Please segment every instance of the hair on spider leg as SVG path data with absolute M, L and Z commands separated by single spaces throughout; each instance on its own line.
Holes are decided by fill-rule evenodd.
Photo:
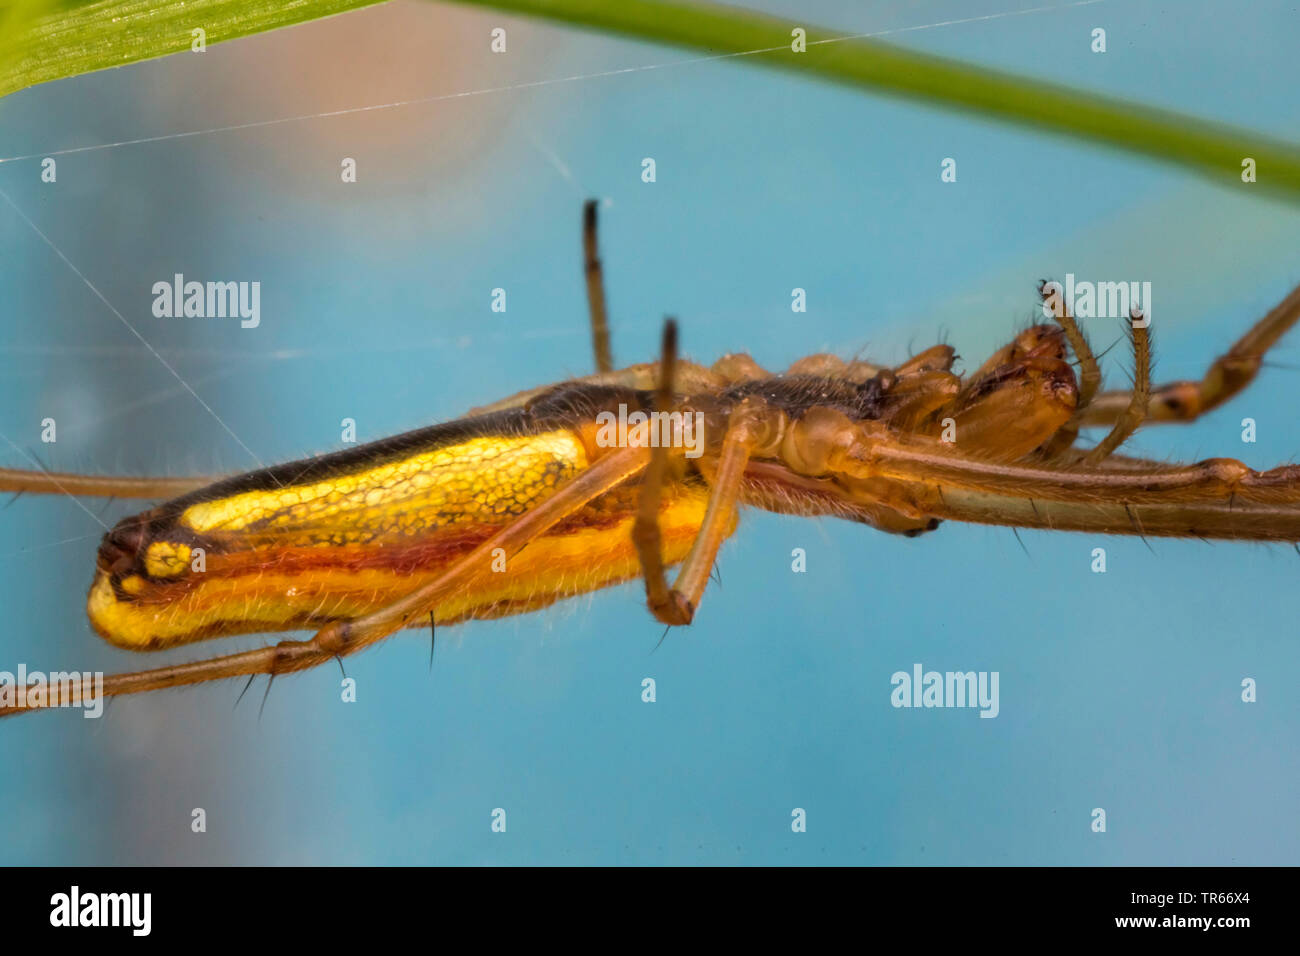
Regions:
M 657 652 L 657 651 L 663 643 L 672 627 L 672 625 L 667 625 L 659 640 L 651 651 L 651 655 Z
M 246 683 L 237 698 L 231 710 L 236 709 L 253 682 L 255 675 L 250 674 Z
M 259 708 L 258 719 L 260 721 L 272 686 L 276 675 L 272 674 L 269 677 L 267 685 Z
M 1300 365 L 1294 365 L 1286 363 L 1273 362 L 1265 359 L 1261 359 L 1259 368 L 1266 368 L 1293 371 L 1300 371 Z
M 1155 551 L 1143 532 L 1140 524 L 1128 503 L 1124 503 L 1124 508 L 1125 512 L 1129 519 L 1131 525 L 1137 535 L 1150 552 L 1154 555 Z
M 1020 547 L 1027 557 L 1031 556 L 1021 537 L 1018 528 L 1014 526 L 1010 526 L 1016 540 Z

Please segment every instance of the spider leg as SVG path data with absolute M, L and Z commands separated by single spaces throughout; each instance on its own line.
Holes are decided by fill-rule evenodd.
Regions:
M 1072 418 L 1041 450 L 1041 455 L 1046 458 L 1055 457 L 1073 445 L 1079 432 L 1079 420 L 1083 411 L 1091 404 L 1100 386 L 1101 374 L 1098 362 L 1089 342 L 1060 293 L 1051 289 L 1050 284 L 1045 281 L 1039 284 L 1039 293 L 1045 302 L 1051 302 L 1051 311 L 1062 328 L 1079 364 L 1079 388 L 1075 413 Z
M 1147 413 L 1151 389 L 1150 374 L 1151 354 L 1148 324 L 1139 324 L 1140 315 L 1135 312 L 1130 316 L 1130 325 L 1135 361 L 1134 384 L 1128 405 L 1123 414 L 1117 418 L 1111 430 L 1084 458 L 1084 463 L 1093 464 L 1101 462 L 1124 443 L 1140 426 Z
M 1264 356 L 1300 318 L 1300 287 L 1297 287 L 1243 336 L 1224 354 L 1215 360 L 1201 381 L 1181 381 L 1163 384 L 1151 389 L 1145 420 L 1150 423 L 1189 422 L 1224 403 L 1250 384 L 1258 372 Z M 1132 393 L 1127 390 L 1101 392 L 1080 417 L 1079 427 L 1112 425 L 1127 413 Z
M 680 568 L 672 589 L 672 603 L 667 606 L 669 613 L 685 611 L 685 620 L 677 620 L 673 623 L 689 624 L 701 600 L 722 543 L 734 528 L 745 471 L 753 446 L 754 434 L 743 407 L 729 420 L 718 461 L 703 522 L 690 551 Z M 666 623 L 670 622 L 656 611 L 656 617 Z
M 590 318 L 593 349 L 597 373 L 608 373 L 614 369 L 603 279 L 603 269 L 599 255 L 597 237 L 597 218 L 598 200 L 590 199 L 584 204 L 583 219 L 583 238 L 584 270 Z
M 647 603 L 657 620 L 670 625 L 690 624 L 702 598 L 721 544 L 734 528 L 741 490 L 754 442 L 755 429 L 741 408 L 730 419 L 717 462 L 706 512 L 699 531 L 673 585 L 669 589 L 657 548 L 658 532 L 649 532 L 650 522 L 656 521 L 651 506 L 657 507 L 658 493 L 651 490 L 649 477 L 643 490 L 634 536 L 646 581 Z
M 1047 281 L 1039 284 L 1039 292 L 1045 302 L 1051 302 L 1051 311 L 1057 322 L 1061 326 L 1080 365 L 1078 401 L 1075 411 L 1080 412 L 1091 404 L 1099 389 L 1102 375 L 1096 358 L 1086 337 L 1063 298 L 1052 291 Z
M 1121 501 L 1091 502 L 1046 501 L 1038 495 L 1020 496 L 944 486 L 943 501 L 935 516 L 949 520 L 1014 527 L 1124 535 L 1264 541 L 1269 542 L 1300 542 L 1300 501 L 1288 504 L 1244 503 L 1232 498 L 1231 492 L 1220 502 L 1149 503 L 1132 506 Z M 1300 473 L 1287 477 L 1291 483 L 1300 484 Z
M 596 373 L 570 380 L 574 383 L 622 386 L 643 390 L 654 390 L 660 377 L 657 363 L 642 363 L 622 369 L 614 368 L 601 261 L 598 243 L 598 200 L 590 199 L 585 202 L 583 212 L 583 245 L 584 272 Z M 711 370 L 693 363 L 681 362 L 678 371 L 679 384 L 688 392 L 714 390 L 734 381 L 768 376 L 747 355 L 723 357 Z M 549 384 L 522 391 L 491 404 L 471 408 L 467 414 L 473 416 L 521 406 L 555 386 Z
M 1113 468 L 1087 464 L 1065 468 L 1033 462 L 1005 463 L 977 457 L 921 435 L 903 440 L 873 423 L 852 425 L 846 421 L 835 438 L 836 450 L 826 461 L 829 472 L 856 478 L 886 479 L 906 488 L 916 508 L 937 518 L 992 524 L 1109 533 L 1300 542 L 1300 466 L 1288 465 L 1260 473 L 1233 459 L 1215 458 L 1192 464 L 1145 466 L 1133 459 Z
M 668 464 L 668 449 L 661 444 L 653 448 L 642 486 L 632 535 L 642 567 L 648 605 L 657 620 L 670 626 L 690 624 L 706 587 L 722 541 L 733 530 L 744 474 L 758 430 L 749 405 L 741 402 L 731 414 L 711 482 L 711 492 L 701 526 L 673 585 L 669 587 L 662 558 L 658 520 L 662 487 Z M 673 378 L 676 361 L 676 325 L 671 320 L 665 324 L 660 381 L 655 400 L 655 412 L 668 412 L 673 400 Z
M 668 467 L 668 449 L 659 443 L 652 448 L 648 467 L 644 473 L 632 535 L 642 569 L 648 604 L 656 616 L 660 618 L 660 608 L 668 606 L 671 598 L 661 551 L 661 535 L 658 520 L 664 477 Z M 655 393 L 652 411 L 658 413 L 669 412 L 674 402 L 674 389 L 677 357 L 677 327 L 674 320 L 668 318 L 664 325 L 658 387 Z
M 22 492 L 93 497 L 114 497 L 138 499 L 169 499 L 208 485 L 219 479 L 212 477 L 129 477 L 86 475 L 71 473 L 0 468 L 0 492 Z

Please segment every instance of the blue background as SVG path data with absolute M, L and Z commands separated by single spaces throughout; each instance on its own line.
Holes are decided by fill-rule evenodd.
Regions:
M 41 184 L 39 158 L 0 163 L 0 187 L 265 463 L 339 447 L 341 418 L 355 418 L 362 441 L 448 418 L 522 388 L 590 371 L 578 228 L 581 199 L 598 195 L 616 355 L 622 364 L 652 359 L 663 314 L 680 316 L 686 352 L 702 361 L 745 349 L 770 369 L 825 349 L 892 362 L 946 337 L 973 368 L 1034 316 L 1036 279 L 1066 274 L 1153 282 L 1157 378 L 1193 378 L 1300 279 L 1300 217 L 1293 206 L 1133 156 L 726 61 L 436 3 L 394 3 L 306 26 L 16 93 L 0 102 L 0 155 L 7 158 L 415 99 L 404 106 L 59 155 L 57 184 Z M 635 583 L 523 617 L 444 630 L 430 673 L 427 634 L 409 631 L 348 662 L 360 699 L 343 705 L 334 666 L 276 682 L 259 720 L 260 684 L 234 709 L 240 681 L 116 701 L 99 722 L 65 711 L 0 722 L 0 863 L 514 863 L 1295 864 L 1300 658 L 1294 627 L 1300 559 L 1289 547 L 1021 532 L 952 524 L 912 541 L 851 524 L 748 512 L 693 627 L 660 638 Z M 56 468 L 111 473 L 241 472 L 257 465 L 9 206 L 0 204 L 0 432 Z M 1131 1 L 1076 6 L 901 32 L 895 42 L 1296 138 L 1299 16 L 1290 3 Z M 247 637 L 145 659 L 100 643 L 85 623 L 84 596 L 101 527 L 67 498 L 27 496 L 0 512 L 0 668 L 126 670 L 261 643 Z M 1295 334 L 1249 392 L 1194 425 L 1141 431 L 1130 453 L 1175 459 L 1230 455 L 1264 469 L 1300 451 Z M 1034 2 L 786 3 L 763 6 L 855 34 L 1034 8 Z M 889 675 L 918 661 L 928 669 L 1000 671 L 1002 714 L 891 708 Z M 150 286 L 173 275 L 262 282 L 262 323 L 152 317 Z M 1112 386 L 1130 374 L 1122 346 L 1104 360 Z M 1121 338 L 1120 326 L 1101 319 L 1090 330 L 1099 349 Z M 492 27 L 508 28 L 508 54 L 488 52 Z M 58 443 L 39 444 L 40 420 L 58 420 Z M 958 183 L 939 182 L 942 158 L 958 159 Z M 359 182 L 340 183 L 342 157 L 358 160 Z M 1259 703 L 1240 702 L 1243 677 L 1259 681 Z M 508 312 L 490 312 L 490 289 L 508 289 Z M 116 501 L 101 513 L 108 524 L 139 507 Z M 1108 574 L 1089 571 L 1095 546 L 1108 549 Z M 1109 53 L 1089 51 L 1094 26 L 1107 29 Z M 794 286 L 808 290 L 808 313 L 790 313 Z M 1092 808 L 1107 809 L 1108 833 L 1090 832 Z M 790 832 L 793 807 L 808 811 L 807 833 Z M 207 810 L 207 833 L 190 832 L 192 808 Z M 507 809 L 507 833 L 490 832 L 493 808 Z M 1258 443 L 1240 441 L 1245 416 L 1258 421 Z M 790 572 L 794 547 L 808 552 L 807 574 Z M 657 159 L 657 183 L 639 180 L 645 156 Z M 658 702 L 641 702 L 642 678 L 657 680 Z M 0 463 L 25 464 L 6 444 Z

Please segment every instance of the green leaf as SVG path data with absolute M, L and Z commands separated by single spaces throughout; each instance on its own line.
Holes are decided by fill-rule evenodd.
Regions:
M 971 113 L 1181 164 L 1227 187 L 1271 192 L 1293 201 L 1300 200 L 1300 147 L 1244 129 L 909 50 L 868 38 L 846 38 L 826 28 L 715 4 L 634 0 L 456 0 L 460 3 L 530 16 L 735 59 L 737 63 L 776 67 L 878 93 Z M 191 0 L 154 4 L 144 0 L 85 2 L 74 0 L 16 0 L 0 11 L 0 95 L 37 83 L 191 49 L 191 29 L 203 27 L 209 44 L 356 9 L 379 0 L 300 0 L 282 4 L 267 0 Z M 807 52 L 791 51 L 792 28 L 807 30 Z M 1246 188 L 1241 179 L 1244 160 L 1255 160 L 1257 183 Z
M 40 83 L 181 52 L 190 53 L 194 28 L 203 29 L 207 45 L 329 16 L 378 3 L 383 0 L 172 0 L 163 3 L 156 0 L 9 0 L 0 0 L 0 96 Z

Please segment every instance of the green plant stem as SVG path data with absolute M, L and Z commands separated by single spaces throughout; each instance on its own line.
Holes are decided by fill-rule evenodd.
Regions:
M 1229 188 L 1267 192 L 1300 202 L 1300 147 L 1246 130 L 906 49 L 869 38 L 842 39 L 834 30 L 715 4 L 637 0 L 453 0 L 458 3 L 614 33 L 634 39 L 689 49 L 703 54 L 792 71 L 877 93 L 975 114 L 1181 164 Z M 383 0 L 171 0 L 162 4 L 148 0 L 64 0 L 54 5 L 33 0 L 13 0 L 0 11 L 0 96 L 31 85 L 191 49 L 191 30 L 202 26 L 208 45 L 356 9 Z M 791 30 L 797 26 L 806 30 L 807 52 L 793 52 Z M 1242 183 L 1243 161 L 1254 159 L 1257 183 Z
M 0 11 L 0 96 L 41 83 L 181 52 L 191 53 L 192 29 L 202 28 L 208 45 L 330 16 L 378 3 L 384 0 L 222 0 L 99 0 L 95 2 L 74 2 L 61 4 L 21 2 Z
M 630 38 L 656 42 L 797 72 L 878 93 L 969 112 L 1184 165 L 1228 187 L 1278 194 L 1292 201 L 1300 201 L 1300 147 L 1246 130 L 1177 113 L 906 49 L 871 38 L 837 39 L 845 35 L 792 18 L 778 18 L 719 5 L 641 0 L 451 0 L 465 5 L 484 7 L 616 33 Z M 807 52 L 792 52 L 792 28 L 806 29 Z M 1254 159 L 1257 183 L 1243 183 L 1243 160 Z

